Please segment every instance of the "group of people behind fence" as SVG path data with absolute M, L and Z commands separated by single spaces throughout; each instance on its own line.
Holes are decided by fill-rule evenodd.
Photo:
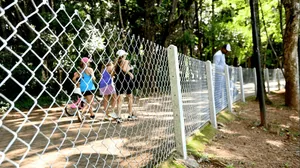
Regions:
M 132 110 L 133 102 L 133 96 L 132 92 L 134 87 L 133 81 L 134 77 L 132 70 L 130 66 L 130 61 L 126 60 L 127 52 L 123 50 L 118 50 L 116 54 L 117 57 L 114 63 L 108 58 L 100 66 L 100 78 L 99 87 L 100 93 L 103 97 L 103 106 L 105 113 L 104 120 L 117 120 L 118 122 L 122 122 L 122 119 L 120 117 L 121 113 L 122 99 L 122 94 L 126 94 L 128 99 L 128 120 L 137 119 L 137 118 L 133 113 L 133 108 Z M 83 57 L 80 62 L 80 68 L 79 73 L 75 72 L 72 79 L 76 86 L 77 92 L 80 88 L 80 91 L 85 98 L 87 103 L 81 112 L 90 112 L 90 118 L 96 118 L 91 107 L 91 103 L 93 102 L 94 94 L 96 88 L 94 83 L 97 83 L 95 77 L 94 70 L 90 66 L 91 59 L 87 57 Z M 115 108 L 117 106 L 117 115 L 115 112 Z M 111 106 L 111 108 L 108 107 Z
M 122 122 L 120 116 L 121 111 L 122 99 L 121 95 L 126 93 L 128 100 L 128 119 L 134 119 L 138 118 L 133 114 L 133 97 L 132 93 L 134 86 L 134 81 L 133 83 L 134 76 L 130 66 L 130 61 L 126 60 L 127 52 L 123 50 L 118 50 L 116 54 L 117 55 L 116 59 L 114 63 L 109 58 L 104 61 L 100 66 L 100 78 L 99 87 L 100 93 L 103 97 L 103 105 L 105 113 L 104 119 L 107 120 L 115 119 L 119 122 Z M 91 60 L 86 57 L 82 57 L 80 64 L 80 72 L 75 72 L 74 76 L 72 80 L 79 87 L 82 94 L 85 98 L 88 104 L 81 110 L 84 112 L 89 112 L 91 119 L 95 117 L 91 107 L 91 103 L 94 97 L 93 93 L 94 93 L 96 88 L 94 84 L 95 80 L 94 71 L 90 66 Z M 225 59 L 225 55 L 231 51 L 231 48 L 229 44 L 225 44 L 220 50 L 216 52 L 214 56 L 215 72 L 215 86 L 214 91 L 215 102 L 218 110 L 222 105 L 222 92 L 227 90 L 224 89 L 225 83 L 224 72 L 226 65 Z M 235 88 L 234 84 L 231 84 L 235 93 L 234 96 L 238 93 L 236 88 Z M 115 106 L 117 106 L 117 115 L 115 112 Z M 109 110 L 109 105 L 111 107 Z

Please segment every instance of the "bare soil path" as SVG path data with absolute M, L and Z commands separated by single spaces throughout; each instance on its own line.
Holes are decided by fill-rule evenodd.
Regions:
M 205 149 L 204 154 L 211 157 L 219 163 L 223 163 L 229 167 L 237 167 L 270 168 L 278 168 L 283 167 L 300 168 L 300 146 L 299 115 L 296 110 L 292 110 L 284 106 L 284 90 L 272 92 L 269 96 L 274 105 L 266 105 L 268 128 L 259 127 L 260 121 L 259 104 L 253 97 L 248 99 L 246 103 L 238 103 L 234 108 L 236 115 L 236 120 L 229 123 L 223 123 L 217 134 L 211 143 L 209 143 Z M 199 167 L 225 167 L 213 161 L 209 162 L 202 162 Z

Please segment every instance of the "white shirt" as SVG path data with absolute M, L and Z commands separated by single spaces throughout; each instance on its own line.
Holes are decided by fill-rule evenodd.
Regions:
M 213 59 L 213 63 L 215 64 L 215 70 L 216 72 L 220 72 L 223 73 L 225 68 L 226 63 L 225 60 L 225 54 L 222 53 L 220 49 L 219 51 L 216 52 Z

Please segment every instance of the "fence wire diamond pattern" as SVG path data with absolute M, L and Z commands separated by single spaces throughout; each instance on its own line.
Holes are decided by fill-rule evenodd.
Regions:
M 0 133 L 2 138 L 0 148 L 1 166 L 8 167 L 67 167 L 71 166 L 80 167 L 140 167 L 147 166 L 152 167 L 165 159 L 174 149 L 174 140 L 169 81 L 166 49 L 151 42 L 131 35 L 109 25 L 98 22 L 93 24 L 90 18 L 82 18 L 77 11 L 69 15 L 63 5 L 55 12 L 46 1 L 38 5 L 31 1 L 33 11 L 26 11 L 16 1 L 1 9 L 1 23 L 6 25 L 5 34 L 1 34 L 1 53 L 4 57 L 0 65 L 1 71 L 1 89 L 6 90 L 14 89 L 13 94 L 6 92 L 0 92 L 1 102 L 9 105 L 1 117 Z M 139 120 L 127 121 L 129 113 L 127 106 L 130 101 L 125 98 L 119 108 L 103 109 L 104 98 L 99 93 L 99 84 L 104 67 L 108 66 L 108 61 L 113 61 L 117 59 L 116 51 L 123 48 L 128 52 L 127 59 L 131 65 L 129 70 L 135 75 L 131 82 L 134 83 L 132 107 Z M 91 60 L 90 67 L 94 69 L 95 83 L 95 89 L 91 91 L 94 104 L 89 105 L 96 117 L 92 119 L 89 114 L 80 110 L 79 106 L 72 111 L 67 111 L 75 93 L 74 87 L 76 82 L 72 80 L 74 73 L 80 74 L 88 68 L 80 68 L 79 63 L 82 57 L 87 57 Z M 106 110 L 117 111 L 123 123 L 104 120 Z M 23 20 L 17 23 L 7 18 L 11 10 L 19 12 Z M 21 102 L 31 105 L 29 109 L 23 110 Z M 82 122 L 76 120 L 80 114 Z M 91 81 L 80 81 L 87 84 Z M 9 62 L 3 63 L 9 58 Z M 46 100 L 47 106 L 43 105 Z
M 0 167 L 154 167 L 166 159 L 175 149 L 174 116 L 172 110 L 172 103 L 169 70 L 168 60 L 166 48 L 100 21 L 93 23 L 90 16 L 83 18 L 78 11 L 70 14 L 63 4 L 55 11 L 46 0 L 40 2 L 30 1 L 26 5 L 20 0 L 1 2 L 0 11 L 0 112 Z M 189 136 L 210 120 L 209 94 L 206 63 L 179 53 L 178 57 L 184 119 L 185 135 Z M 241 74 L 238 68 L 229 67 L 230 93 L 234 102 L 241 98 L 241 77 L 243 75 L 245 94 L 253 94 L 255 86 L 253 82 L 255 78 L 253 69 L 243 69 Z M 212 73 L 216 113 L 228 106 L 224 73 L 216 73 L 213 65 Z M 280 85 L 283 81 L 283 75 L 277 70 L 269 70 L 272 82 L 271 89 L 275 89 L 275 81 Z M 124 55 L 117 54 L 121 48 Z M 87 60 L 83 61 L 84 56 Z

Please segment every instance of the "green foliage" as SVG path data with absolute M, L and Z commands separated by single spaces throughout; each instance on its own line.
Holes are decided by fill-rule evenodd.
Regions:
M 43 89 L 42 84 L 46 84 L 46 91 L 53 95 L 71 85 L 66 79 L 70 73 L 75 71 L 78 64 L 78 58 L 84 56 L 92 56 L 96 63 L 92 67 L 97 68 L 97 64 L 110 56 L 113 61 L 116 49 L 123 47 L 135 54 L 129 55 L 132 59 L 132 64 L 136 66 L 135 73 L 143 73 L 138 71 L 139 67 L 143 67 L 153 56 L 152 54 L 140 52 L 149 50 L 149 46 L 126 37 L 119 37 L 112 26 L 105 26 L 106 22 L 120 28 L 119 4 L 109 0 L 100 1 L 64 0 L 57 2 L 52 0 L 54 7 L 53 11 L 46 5 L 40 6 L 38 13 L 41 17 L 36 14 L 28 18 L 27 24 L 22 24 L 18 29 L 18 36 L 30 43 L 31 51 L 27 51 L 29 46 L 16 36 L 9 40 L 6 46 L 16 53 L 13 54 L 5 48 L 0 51 L 0 62 L 8 71 L 12 71 L 13 80 L 7 78 L 8 72 L 0 70 L 0 81 L 7 80 L 0 88 L 0 92 L 11 100 L 24 100 L 26 104 L 30 104 L 30 100 L 26 103 L 26 96 L 18 94 L 24 91 L 33 96 L 38 96 Z M 200 5 L 198 0 L 198 13 L 195 13 L 195 1 L 179 1 L 173 10 L 173 16 L 171 11 L 174 1 L 166 0 L 155 2 L 148 0 L 143 1 L 131 0 L 121 1 L 122 18 L 125 28 L 134 34 L 144 37 L 148 35 L 146 40 L 151 40 L 163 46 L 176 43 L 180 52 L 195 58 L 211 59 L 215 51 L 226 43 L 230 43 L 232 47 L 232 52 L 227 60 L 230 65 L 233 61 L 233 57 L 237 57 L 240 65 L 246 62 L 252 55 L 252 36 L 249 4 L 244 0 L 214 1 L 214 17 L 212 13 L 212 0 L 206 0 Z M 279 14 L 278 1 L 272 0 L 261 0 L 260 23 L 262 44 L 263 48 L 262 55 L 266 57 L 266 67 L 278 67 L 278 61 L 271 50 L 269 40 L 273 45 L 278 56 L 282 56 L 282 39 Z M 19 6 L 26 16 L 32 13 L 38 5 L 34 5 L 32 0 L 20 1 Z M 15 26 L 24 20 L 18 16 L 17 7 L 4 14 Z M 0 25 L 8 28 L 0 30 L 2 39 L 8 38 L 14 31 L 2 19 Z M 65 11 L 61 10 L 57 13 L 52 13 L 61 7 L 61 3 L 65 5 Z M 159 77 L 163 71 L 157 66 L 155 71 Z M 66 14 L 72 15 L 76 9 L 78 15 L 74 15 L 72 20 Z M 12 2 L 4 1 L 1 5 L 6 6 Z M 270 40 L 266 37 L 265 28 L 266 28 Z M 85 20 L 89 14 L 92 20 Z M 82 30 L 82 20 L 86 26 Z M 133 46 L 124 46 L 124 42 Z M 40 32 L 39 38 L 35 31 Z M 195 48 L 202 46 L 200 51 Z M 160 65 L 156 62 L 151 63 L 155 65 Z M 146 80 L 142 75 L 140 79 Z M 21 85 L 27 85 L 22 89 Z M 265 26 L 262 21 L 264 17 Z M 48 51 L 51 46 L 51 52 Z
M 215 5 L 215 16 L 213 20 L 211 20 L 212 16 L 211 12 L 204 12 L 202 28 L 205 32 L 206 37 L 208 37 L 208 41 L 204 42 L 209 44 L 204 48 L 204 55 L 212 55 L 211 51 L 212 47 L 211 44 L 211 40 L 214 39 L 215 43 L 214 47 L 219 48 L 226 43 L 230 43 L 232 47 L 231 57 L 238 57 L 239 64 L 242 64 L 249 59 L 252 55 L 252 35 L 250 13 L 250 9 L 249 4 L 242 0 L 237 0 L 225 1 L 217 0 L 219 1 L 214 1 Z M 268 67 L 274 67 L 276 64 L 276 58 L 274 62 L 274 56 L 272 52 L 270 52 L 270 46 L 264 30 L 264 26 L 262 23 L 262 13 L 264 14 L 263 16 L 266 21 L 266 26 L 269 37 L 275 47 L 279 49 L 275 51 L 279 54 L 277 55 L 282 55 L 282 52 L 280 48 L 282 43 L 282 39 L 279 24 L 280 23 L 279 16 L 279 12 L 277 8 L 278 1 L 271 0 L 262 1 L 262 7 L 260 11 L 261 38 L 263 47 L 262 54 L 267 56 L 266 63 Z M 210 11 L 212 10 L 211 5 L 211 1 L 206 0 L 204 4 L 204 9 Z

